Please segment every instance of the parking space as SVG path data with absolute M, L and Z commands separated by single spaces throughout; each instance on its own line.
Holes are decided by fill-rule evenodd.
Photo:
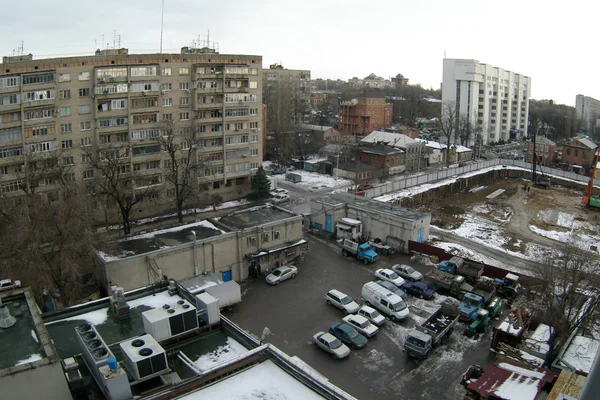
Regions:
M 370 339 L 366 347 L 359 350 L 353 350 L 350 356 L 343 360 L 336 360 L 312 344 L 312 335 L 319 331 L 327 331 L 333 323 L 340 322 L 344 315 L 341 310 L 326 304 L 324 297 L 328 290 L 335 288 L 349 295 L 362 305 L 360 294 L 363 283 L 373 280 L 373 273 L 377 268 L 388 267 L 396 263 L 408 264 L 423 272 L 428 269 L 403 255 L 382 258 L 374 265 L 365 265 L 353 258 L 344 258 L 335 244 L 313 236 L 308 236 L 310 249 L 303 262 L 298 265 L 298 276 L 276 286 L 267 285 L 263 279 L 245 282 L 242 286 L 243 295 L 241 304 L 225 314 L 244 329 L 259 337 L 266 326 L 273 333 L 265 340 L 274 344 L 291 356 L 298 356 L 334 383 L 358 398 L 401 398 L 412 399 L 422 398 L 453 399 L 462 397 L 463 391 L 459 384 L 461 375 L 471 363 L 484 364 L 488 361 L 490 339 L 488 334 L 476 341 L 462 335 L 465 326 L 460 324 L 447 342 L 433 351 L 427 360 L 418 362 L 410 358 L 402 351 L 406 334 L 436 310 L 445 297 L 438 295 L 430 301 L 407 296 L 411 315 L 408 320 L 396 324 L 388 320 L 376 336 Z

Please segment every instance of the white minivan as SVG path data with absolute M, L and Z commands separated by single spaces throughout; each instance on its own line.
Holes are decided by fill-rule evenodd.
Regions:
M 401 297 L 393 293 L 375 282 L 366 282 L 362 288 L 361 295 L 367 304 L 379 310 L 382 314 L 386 315 L 394 321 L 399 321 L 407 319 L 409 315 L 409 310 L 406 304 Z

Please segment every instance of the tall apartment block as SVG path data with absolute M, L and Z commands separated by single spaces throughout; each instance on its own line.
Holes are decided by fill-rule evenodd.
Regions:
M 302 123 L 303 113 L 308 112 L 308 108 L 310 100 L 311 74 L 311 70 L 302 70 L 286 69 L 280 64 L 271 64 L 268 69 L 263 69 L 263 76 L 264 100 L 268 109 L 273 110 L 273 115 L 289 115 L 292 123 Z M 290 98 L 283 101 L 277 97 L 285 94 Z M 278 110 L 281 106 L 289 107 L 289 110 Z
M 173 194 L 165 175 L 168 159 L 156 140 L 170 123 L 175 135 L 180 135 L 181 151 L 195 151 L 194 159 L 202 167 L 198 173 L 198 189 L 207 197 L 228 199 L 242 197 L 249 189 L 249 181 L 253 170 L 257 169 L 262 160 L 262 57 L 249 55 L 224 55 L 207 48 L 197 49 L 184 47 L 180 54 L 128 54 L 127 49 L 98 50 L 94 56 L 34 60 L 32 56 L 4 57 L 0 69 L 0 195 L 17 195 L 23 182 L 24 165 L 30 154 L 60 152 L 60 162 L 69 167 L 69 180 L 80 182 L 93 178 L 94 173 L 89 164 L 90 149 L 107 157 L 106 149 L 119 147 L 123 171 L 130 174 L 133 187 L 144 191 L 148 200 L 165 199 L 164 205 L 169 206 L 168 197 Z M 56 189 L 52 181 L 35 182 L 42 192 Z M 191 128 L 198 132 L 195 144 L 187 143 L 185 139 Z
M 587 132 L 593 134 L 596 126 L 598 125 L 597 120 L 600 119 L 600 101 L 594 98 L 578 94 L 576 97 L 576 111 L 577 119 L 583 122 L 587 130 Z
M 531 85 L 531 78 L 504 69 L 481 63 L 475 60 L 463 59 L 443 59 L 442 103 L 455 105 L 457 115 L 461 117 L 467 116 L 471 123 L 482 128 L 482 139 L 484 144 L 523 137 L 527 135 L 527 126 Z M 470 145 L 476 139 L 472 137 Z
M 393 112 L 393 105 L 386 102 L 383 94 L 376 92 L 365 92 L 362 96 L 348 101 L 344 101 L 340 103 L 338 130 L 344 135 L 367 135 L 374 131 L 388 127 L 392 124 Z

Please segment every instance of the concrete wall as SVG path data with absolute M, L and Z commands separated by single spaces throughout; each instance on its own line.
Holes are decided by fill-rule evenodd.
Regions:
M 60 363 L 56 362 L 49 365 L 48 360 L 43 361 L 47 364 L 40 366 L 17 373 L 0 377 L 0 386 L 2 393 L 0 396 L 3 400 L 45 399 L 50 400 L 63 400 L 72 398 L 65 378 Z
M 248 261 L 247 254 L 256 252 L 260 249 L 267 250 L 281 248 L 287 243 L 297 241 L 303 238 L 301 215 L 286 219 L 197 241 L 196 252 L 199 274 L 204 271 L 213 272 L 219 276 L 225 271 L 232 270 L 232 280 L 239 281 L 245 280 L 248 276 L 247 265 Z M 194 276 L 194 262 L 193 243 L 187 243 L 182 245 L 113 261 L 106 263 L 104 267 L 106 282 L 111 282 L 129 290 L 145 286 L 155 281 L 155 277 L 150 274 L 146 261 L 147 257 L 154 259 L 164 275 L 172 279 L 180 280 Z M 263 268 L 271 268 L 278 260 L 272 257 L 268 262 L 262 263 Z M 279 261 L 286 262 L 285 258 L 280 257 Z M 268 242 L 265 235 L 269 237 Z
M 345 204 L 341 203 L 333 204 L 328 204 L 311 200 L 311 212 L 312 228 L 316 228 L 320 229 L 325 230 L 326 226 L 326 216 L 332 216 L 332 228 L 335 233 L 335 225 L 342 219 L 340 218 L 346 217 L 346 210 Z M 321 226 L 321 228 L 317 227 Z

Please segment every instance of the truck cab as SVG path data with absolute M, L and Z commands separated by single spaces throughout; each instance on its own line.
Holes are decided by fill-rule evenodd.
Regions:
M 484 301 L 483 297 L 474 293 L 469 292 L 465 294 L 463 299 L 459 306 L 460 318 L 461 321 L 475 320 L 478 310 L 484 306 Z
M 441 261 L 438 266 L 439 270 L 453 275 L 457 275 L 457 271 L 458 267 L 454 259 L 457 257 L 453 257 L 451 260 Z
M 365 264 L 371 263 L 375 262 L 378 257 L 377 253 L 375 251 L 372 246 L 368 243 L 364 243 L 359 246 L 358 247 L 358 255 L 357 253 L 358 258 L 364 260 Z
M 404 348 L 406 352 L 412 357 L 417 358 L 426 358 L 432 349 L 433 348 L 432 337 L 427 334 L 417 330 L 413 330 L 408 334 L 406 339 Z

